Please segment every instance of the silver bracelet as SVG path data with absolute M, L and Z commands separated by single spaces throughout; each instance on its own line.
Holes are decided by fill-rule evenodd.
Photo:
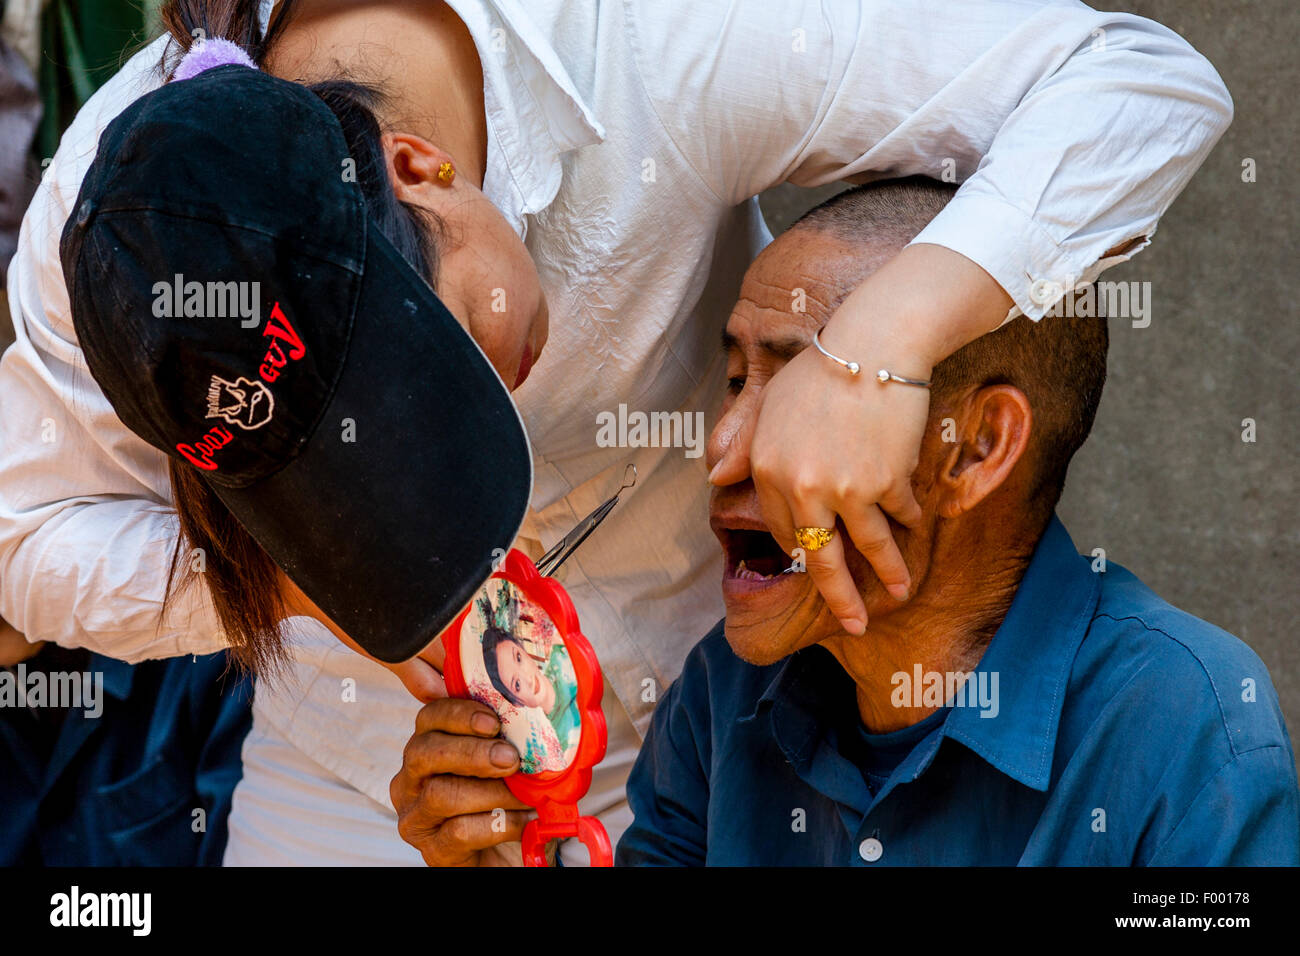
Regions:
M 876 372 L 875 377 L 879 383 L 886 384 L 891 382 L 925 388 L 931 388 L 931 381 L 910 378 L 895 374 L 883 368 Z M 822 346 L 819 340 L 819 331 L 814 333 L 812 341 L 815 347 L 825 356 L 846 369 L 850 374 L 855 376 L 859 374 L 861 370 L 859 363 L 845 360 L 831 353 Z

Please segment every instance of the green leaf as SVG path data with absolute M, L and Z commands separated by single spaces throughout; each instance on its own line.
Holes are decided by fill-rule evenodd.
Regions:
M 84 103 L 94 92 L 95 84 L 92 80 L 73 19 L 72 13 L 66 0 L 56 0 L 62 35 L 64 62 L 78 105 Z
M 163 0 L 49 0 L 42 11 L 40 23 L 41 60 L 37 71 L 44 109 L 36 143 L 41 158 L 53 155 L 61 134 L 82 104 L 142 46 L 162 33 L 158 12 Z
M 157 18 L 147 22 L 148 13 L 139 0 L 62 0 L 66 3 L 75 3 L 76 22 L 78 26 L 78 37 L 87 67 L 95 87 L 99 86 L 115 73 L 129 56 L 156 33 Z M 152 32 L 146 32 L 147 23 Z

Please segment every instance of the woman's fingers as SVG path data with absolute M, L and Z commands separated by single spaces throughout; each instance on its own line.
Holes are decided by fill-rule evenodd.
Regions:
M 445 681 L 441 673 L 420 656 L 398 664 L 383 664 L 397 676 L 412 696 L 424 703 L 448 696 Z
M 912 593 L 911 580 L 889 518 L 908 528 L 917 526 L 923 514 L 911 486 L 929 413 L 929 392 L 896 382 L 884 385 L 865 375 L 854 376 L 811 347 L 791 359 L 764 384 L 748 461 L 764 519 L 782 547 L 792 551 L 796 528 L 840 528 L 839 532 L 820 550 L 804 549 L 807 568 L 829 608 L 849 633 L 860 633 L 867 622 L 860 582 L 854 582 L 845 558 L 851 548 L 859 550 L 889 593 L 900 601 Z M 869 368 L 901 368 L 912 378 L 924 377 L 932 366 L 926 349 L 914 354 L 908 345 L 912 320 L 900 313 L 896 329 L 884 318 L 893 314 L 893 294 L 864 297 L 865 285 L 843 302 L 824 331 L 839 330 L 825 339 L 829 348 L 856 361 L 870 360 Z
M 867 611 L 857 586 L 847 566 L 842 535 L 835 529 L 835 517 L 813 509 L 796 511 L 797 528 L 829 528 L 833 532 L 829 541 L 823 546 L 814 550 L 801 544 L 795 545 L 803 549 L 806 568 L 830 610 L 849 634 L 860 635 L 865 631 L 867 624 Z
M 755 475 L 754 485 L 763 521 L 769 532 L 787 554 L 791 554 L 797 546 L 794 535 L 795 526 L 787 498 L 781 491 L 777 481 L 764 476 Z
M 418 659 L 425 661 L 440 673 L 444 670 L 446 651 L 441 636 L 432 642 L 418 655 Z
M 798 528 L 813 527 L 835 528 L 835 514 L 822 508 L 815 489 L 805 486 L 791 508 L 791 498 L 781 489 L 793 483 L 783 480 L 779 474 L 763 475 L 755 474 L 755 488 L 765 524 L 782 549 L 793 556 L 796 549 L 802 549 L 806 568 L 830 610 L 849 634 L 862 634 L 867 624 L 866 607 L 844 559 L 844 546 L 837 532 L 828 544 L 817 550 L 808 549 L 798 543 L 795 533 Z
M 755 488 L 765 524 L 782 549 L 792 556 L 797 548 L 802 551 L 806 569 L 830 610 L 849 634 L 863 634 L 868 622 L 867 611 L 857 584 L 847 566 L 843 536 L 836 528 L 836 506 L 854 514 L 853 509 L 810 479 L 789 479 L 781 470 L 755 472 Z M 825 546 L 815 550 L 800 545 L 796 537 L 796 529 L 812 527 L 831 529 L 836 531 Z M 848 547 L 860 543 L 854 535 Z M 902 567 L 901 554 L 897 559 L 897 565 Z M 893 545 L 892 535 L 888 535 L 888 544 Z M 872 540 L 864 533 L 864 540 Z M 789 487 L 798 491 L 785 491 Z
M 923 514 L 921 507 L 916 498 L 910 480 L 897 483 L 881 493 L 879 500 L 879 509 L 907 528 L 913 528 L 920 524 Z
M 895 540 L 887 518 L 880 508 L 873 504 L 864 506 L 845 505 L 842 518 L 854 546 L 863 554 L 890 595 L 899 600 L 907 600 L 910 588 L 910 574 Z

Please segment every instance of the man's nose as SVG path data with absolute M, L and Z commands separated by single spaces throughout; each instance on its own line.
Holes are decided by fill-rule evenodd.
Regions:
M 750 476 L 750 446 L 752 441 L 755 404 L 742 395 L 727 408 L 711 432 L 706 451 L 706 461 L 710 469 L 709 482 L 716 486 L 728 485 L 747 480 Z

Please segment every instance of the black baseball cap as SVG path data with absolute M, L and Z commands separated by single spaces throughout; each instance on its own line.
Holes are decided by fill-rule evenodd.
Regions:
M 75 327 L 91 373 L 123 422 L 145 441 L 197 470 L 242 525 L 313 602 L 370 654 L 388 663 L 406 660 L 435 639 L 491 574 L 494 557 L 514 541 L 528 506 L 533 470 L 526 433 L 508 391 L 479 347 L 366 214 L 360 185 L 348 174 L 345 137 L 332 111 L 307 88 L 241 65 L 226 65 L 166 85 L 134 102 L 106 128 L 63 234 L 61 256 Z

